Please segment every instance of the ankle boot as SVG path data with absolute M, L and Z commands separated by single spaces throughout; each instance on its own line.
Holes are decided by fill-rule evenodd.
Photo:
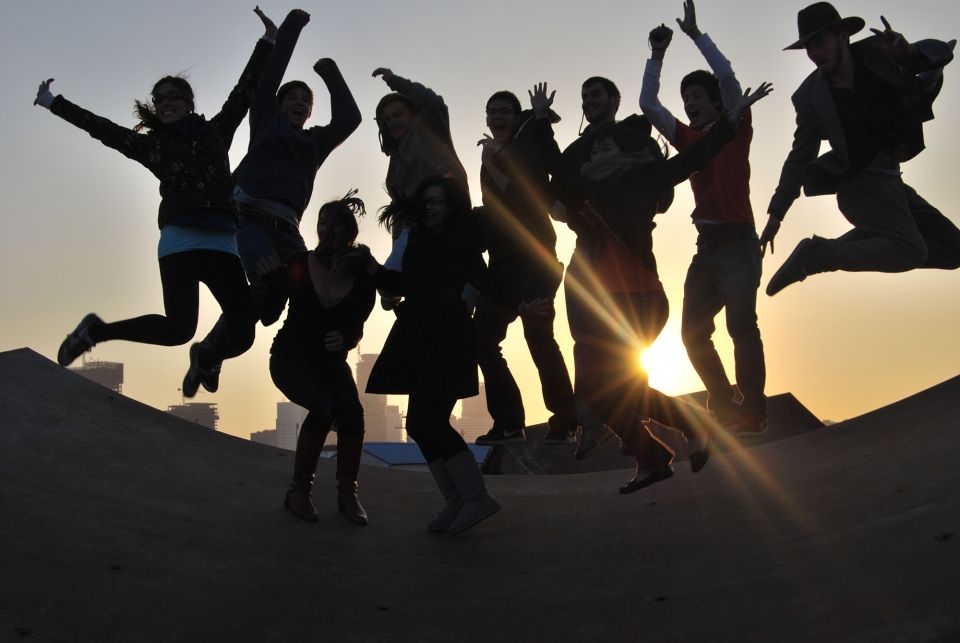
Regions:
M 487 492 L 483 477 L 473 456 L 469 449 L 458 453 L 445 461 L 446 468 L 463 502 L 463 507 L 446 530 L 448 535 L 455 535 L 472 527 L 496 513 L 502 506 Z
M 463 508 L 463 502 L 446 466 L 446 460 L 438 459 L 428 463 L 428 467 L 446 503 L 441 510 L 428 525 L 428 532 L 445 532 Z
M 321 433 L 301 430 L 298 440 L 294 464 L 294 474 L 284 500 L 284 507 L 299 519 L 312 522 L 317 522 L 319 518 L 317 511 L 311 501 L 310 496 L 314 474 L 326 435 L 325 431 Z
M 336 476 L 338 483 L 338 510 L 348 521 L 360 525 L 368 524 L 369 518 L 358 498 L 358 484 L 357 479 L 362 455 L 363 439 L 363 433 L 358 434 L 338 434 L 337 471 Z
M 636 458 L 637 466 L 634 477 L 618 489 L 621 494 L 629 494 L 673 476 L 673 470 L 671 464 L 674 454 L 651 435 L 639 418 L 636 418 L 628 424 L 620 437 Z

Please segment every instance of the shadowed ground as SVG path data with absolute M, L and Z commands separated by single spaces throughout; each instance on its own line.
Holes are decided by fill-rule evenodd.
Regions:
M 440 502 L 429 475 L 372 468 L 361 471 L 361 497 L 373 521 L 364 529 L 348 524 L 336 514 L 332 462 L 321 462 L 315 496 L 321 515 L 320 524 L 299 523 L 280 508 L 293 454 L 199 428 L 106 390 L 27 350 L 0 353 L 0 639 L 45 641 L 268 640 L 379 641 L 790 641 L 794 640 L 949 641 L 960 639 L 960 479 L 953 457 L 959 446 L 960 377 L 861 418 L 746 450 L 736 449 L 716 457 L 695 477 L 681 463 L 673 479 L 627 497 L 615 493 L 630 471 L 547 476 L 509 475 L 487 477 L 505 509 L 486 523 L 455 538 L 429 537 L 423 528 Z

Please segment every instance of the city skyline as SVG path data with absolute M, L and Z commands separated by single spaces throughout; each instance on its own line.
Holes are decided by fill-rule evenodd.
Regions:
M 7 278 L 0 285 L 8 313 L 0 332 L 0 351 L 27 346 L 52 359 L 63 336 L 90 310 L 112 320 L 161 310 L 156 254 L 157 183 L 148 172 L 31 103 L 39 81 L 54 77 L 53 91 L 119 123 L 132 126 L 131 106 L 161 75 L 186 71 L 197 93 L 197 110 L 212 117 L 231 87 L 263 29 L 250 8 L 219 0 L 198 6 L 177 0 L 162 5 L 100 0 L 82 4 L 44 0 L 16 5 L 2 28 L 3 68 L 9 91 L 0 96 L 0 180 L 9 227 L 0 244 L 0 263 Z M 319 205 L 357 186 L 371 213 L 360 223 L 360 239 L 382 260 L 389 251 L 389 236 L 375 224 L 375 211 L 387 202 L 382 188 L 387 162 L 378 147 L 372 108 L 388 88 L 369 74 L 381 65 L 436 89 L 448 103 L 456 148 L 468 172 L 475 202 L 479 201 L 479 139 L 484 132 L 483 105 L 493 91 L 510 88 L 526 103 L 526 90 L 544 80 L 557 92 L 554 108 L 564 119 L 554 128 L 561 147 L 575 139 L 580 126 L 579 85 L 584 78 L 598 74 L 614 79 L 624 95 L 619 117 L 636 112 L 649 28 L 682 15 L 682 3 L 600 1 L 589 8 L 562 0 L 545 23 L 541 4 L 529 1 L 466 6 L 415 1 L 405 9 L 378 0 L 358 6 L 303 6 L 311 15 L 286 77 L 306 79 L 317 94 L 312 124 L 329 119 L 328 96 L 310 66 L 322 55 L 336 59 L 360 106 L 365 122 L 322 166 L 301 230 L 310 246 Z M 904 275 L 842 274 L 819 275 L 774 297 L 761 296 L 758 312 L 768 358 L 768 394 L 791 392 L 821 418 L 837 421 L 877 408 L 956 375 L 960 346 L 955 327 L 960 314 L 956 272 L 917 271 Z M 731 61 L 744 87 L 772 80 L 776 91 L 755 107 L 752 200 L 758 227 L 766 222 L 765 209 L 792 139 L 794 116 L 789 96 L 813 67 L 802 53 L 781 50 L 796 39 L 796 13 L 806 2 L 770 5 L 740 0 L 722 3 L 703 0 L 696 5 L 700 24 Z M 684 184 L 668 214 L 659 216 L 654 245 L 673 314 L 649 357 L 651 382 L 667 393 L 680 394 L 702 389 L 679 340 L 683 275 L 694 249 L 691 193 Z M 217 402 L 223 431 L 244 437 L 271 424 L 277 393 L 267 367 L 275 326 L 260 329 L 252 351 L 225 364 L 219 394 L 199 393 L 194 402 Z M 938 118 L 925 126 L 928 150 L 904 166 L 905 180 L 956 222 L 960 204 L 952 172 L 951 142 L 960 139 L 960 91 L 953 62 L 934 108 Z M 113 342 L 94 348 L 93 359 L 126 363 L 125 395 L 162 409 L 177 402 L 189 346 L 170 348 Z M 880 27 L 880 14 L 910 39 L 958 37 L 960 10 L 953 2 L 922 0 L 911 4 L 858 1 L 834 3 L 842 15 L 860 15 L 870 27 Z M 788 214 L 773 254 L 765 257 L 763 285 L 800 238 L 812 235 L 837 236 L 847 229 L 832 197 L 800 198 Z M 677 29 L 664 66 L 661 97 L 674 114 L 682 114 L 678 88 L 683 73 L 706 66 L 695 47 Z M 529 424 L 546 419 L 536 376 L 519 328 L 512 328 L 503 349 L 521 384 Z M 394 318 L 377 307 L 366 326 L 362 352 L 378 352 Z M 198 340 L 212 325 L 219 311 L 203 288 Z M 571 365 L 571 346 L 561 294 L 556 327 L 562 351 Z M 557 224 L 559 259 L 568 262 L 574 236 Z M 728 368 L 732 365 L 732 348 L 718 317 L 717 345 Z M 247 147 L 247 126 L 242 124 L 230 153 L 235 167 Z M 260 6 L 279 23 L 291 7 L 271 1 Z M 590 14 L 616 17 L 598 27 Z M 762 12 L 764 29 L 751 29 Z

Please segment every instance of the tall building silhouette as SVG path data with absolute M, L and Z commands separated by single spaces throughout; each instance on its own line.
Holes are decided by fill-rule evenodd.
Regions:
M 484 383 L 480 383 L 478 396 L 462 399 L 461 404 L 461 416 L 454 421 L 454 426 L 461 434 L 468 443 L 473 443 L 479 436 L 484 434 L 491 428 L 493 421 L 487 409 L 487 402 Z
M 309 411 L 292 402 L 285 401 L 276 403 L 276 446 L 283 449 L 296 450 L 297 439 L 304 420 Z
M 207 427 L 213 430 L 217 430 L 219 417 L 216 403 L 189 402 L 184 404 L 169 406 L 167 412 L 180 418 L 199 425 Z
M 361 404 L 364 411 L 365 441 L 372 442 L 398 442 L 403 441 L 396 418 L 392 416 L 388 419 L 387 411 L 388 407 L 386 395 L 378 394 L 368 394 L 364 392 L 374 364 L 380 354 L 360 353 L 356 371 L 356 378 Z
M 85 356 L 81 365 L 70 369 L 84 377 L 116 392 L 122 394 L 122 387 L 124 376 L 124 367 L 123 363 L 92 360 L 88 361 Z

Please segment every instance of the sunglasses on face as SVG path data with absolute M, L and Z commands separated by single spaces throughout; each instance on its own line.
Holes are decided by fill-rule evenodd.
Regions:
M 182 101 L 186 102 L 188 99 L 180 93 L 170 92 L 171 93 L 157 94 L 153 95 L 151 99 L 153 104 L 155 106 L 164 102 L 171 102 Z

